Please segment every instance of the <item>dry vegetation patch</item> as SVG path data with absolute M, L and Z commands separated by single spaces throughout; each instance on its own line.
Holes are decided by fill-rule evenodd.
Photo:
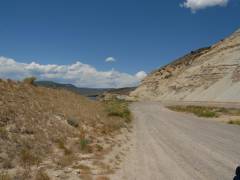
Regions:
M 106 101 L 106 110 L 109 116 L 117 116 L 125 119 L 125 122 L 129 123 L 129 121 L 130 123 L 132 118 L 131 113 L 128 107 L 128 102 L 127 102 L 123 100 L 120 100 L 114 99 L 110 101 Z
M 213 117 L 218 117 L 218 115 L 215 108 L 204 107 L 200 106 L 168 106 L 168 108 L 174 111 L 183 112 L 189 112 L 194 114 L 200 117 L 206 117 L 210 118 Z
M 181 112 L 186 112 L 195 114 L 196 116 L 210 118 L 220 118 L 223 116 L 228 119 L 231 117 L 231 119 L 240 116 L 240 109 L 232 108 L 215 107 L 199 106 L 168 106 L 169 109 L 174 111 Z M 223 120 L 229 124 L 231 124 L 240 125 L 240 120 L 236 119 L 238 120 Z
M 230 120 L 228 123 L 230 124 L 239 125 L 240 125 L 240 120 Z
M 75 167 L 93 159 L 97 156 L 104 156 L 105 154 L 99 152 L 104 152 L 112 146 L 104 140 L 113 138 L 119 133 L 120 129 L 127 126 L 131 119 L 131 115 L 125 102 L 95 102 L 72 92 L 64 90 L 33 86 L 35 78 L 28 78 L 21 82 L 16 82 L 9 80 L 0 80 L 0 171 L 6 172 L 5 174 L 1 173 L 0 177 L 6 178 L 11 176 L 13 178 L 18 175 L 12 173 L 14 169 L 18 170 L 19 174 L 24 174 L 25 179 L 34 179 L 36 174 L 36 179 L 47 179 L 55 169 L 73 168 L 69 171 L 75 171 Z M 48 169 L 49 175 L 43 171 L 38 170 L 44 167 L 50 167 L 53 169 Z

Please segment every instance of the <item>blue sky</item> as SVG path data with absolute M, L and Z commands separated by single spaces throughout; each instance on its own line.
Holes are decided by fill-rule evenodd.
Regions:
M 150 72 L 155 69 L 194 49 L 210 45 L 227 36 L 240 27 L 240 0 L 167 0 L 163 1 L 155 0 L 54 0 L 1 0 L 0 9 L 0 20 L 1 24 L 0 33 L 0 54 L 2 62 L 2 69 L 6 69 L 0 71 L 0 77 L 20 78 L 29 75 L 35 75 L 42 79 L 50 79 L 62 82 L 69 82 L 78 86 L 99 87 L 118 87 L 136 85 L 140 79 L 144 77 L 144 73 L 139 71 Z M 72 65 L 76 65 L 79 60 L 81 68 L 87 66 L 91 69 L 88 71 L 82 70 L 68 74 L 68 78 L 62 79 L 59 74 L 56 76 L 56 68 L 65 69 L 64 74 Z M 43 69 L 50 64 L 55 65 L 47 68 L 54 68 L 55 70 L 50 72 L 50 76 L 46 76 L 42 75 Z M 13 72 L 13 66 L 18 66 L 29 70 L 19 73 Z M 11 64 L 11 68 L 7 62 L 10 58 L 16 64 Z M 96 71 L 95 77 L 89 72 Z M 39 70 L 37 72 L 33 71 L 35 67 Z M 81 77 L 72 77 L 74 74 Z M 28 65 L 34 61 L 34 65 Z M 107 58 L 112 60 L 106 62 Z

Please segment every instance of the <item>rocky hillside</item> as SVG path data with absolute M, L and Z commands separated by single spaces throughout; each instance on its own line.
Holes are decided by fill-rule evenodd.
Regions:
M 194 51 L 159 69 L 153 72 L 147 77 L 143 81 L 139 87 L 135 91 L 131 93 L 131 96 L 140 99 L 170 101 L 205 101 L 228 102 L 240 102 L 240 30 L 238 30 L 229 37 L 211 46 Z

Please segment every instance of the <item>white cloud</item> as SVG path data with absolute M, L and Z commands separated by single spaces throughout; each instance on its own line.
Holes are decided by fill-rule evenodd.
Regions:
M 208 7 L 219 6 L 226 6 L 228 4 L 229 0 L 184 0 L 186 1 L 179 5 L 182 7 L 183 7 L 191 9 L 193 13 L 197 11 L 198 10 L 203 9 Z
M 4 57 L 0 57 L 0 78 L 9 78 L 13 79 L 20 80 L 26 77 L 33 76 L 37 77 L 40 80 L 47 80 L 54 81 L 62 83 L 70 83 L 75 85 L 79 87 L 90 87 L 107 88 L 111 87 L 115 88 L 124 87 L 134 86 L 138 85 L 141 80 L 145 77 L 146 74 L 143 70 L 133 75 L 126 73 L 120 72 L 115 70 L 103 71 L 99 71 L 91 65 L 80 63 L 82 62 L 77 62 L 73 64 L 67 65 L 58 65 L 52 64 L 46 65 L 42 65 L 34 62 L 30 63 L 21 63 L 9 58 Z
M 143 71 L 139 71 L 138 74 L 137 72 L 135 76 L 140 80 L 144 79 L 147 75 L 147 73 Z
M 113 57 L 107 57 L 105 60 L 105 62 L 109 63 L 114 62 L 116 62 L 116 59 Z

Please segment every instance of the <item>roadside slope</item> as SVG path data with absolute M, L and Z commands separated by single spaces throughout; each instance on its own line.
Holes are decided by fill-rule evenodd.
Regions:
M 114 159 L 111 163 L 105 159 L 112 153 L 111 149 L 120 142 L 117 138 L 122 131 L 128 127 L 126 121 L 130 122 L 126 107 L 119 102 L 104 102 L 92 101 L 73 92 L 61 89 L 55 89 L 40 87 L 33 85 L 34 78 L 28 78 L 21 82 L 17 82 L 9 80 L 0 80 L 0 179 L 22 179 L 26 180 L 41 179 L 63 179 L 83 179 L 96 177 L 111 173 L 114 169 Z M 120 117 L 123 110 L 125 112 L 124 117 Z M 36 178 L 43 175 L 46 178 Z
M 143 80 L 142 84 L 131 94 L 131 96 L 139 99 L 169 101 L 169 100 L 180 101 L 205 101 L 228 102 L 240 102 L 240 30 L 238 30 L 229 37 L 217 43 L 210 47 L 204 48 L 194 51 L 159 69 L 153 72 Z
M 117 180 L 123 179 L 128 180 L 140 180 L 179 179 L 196 179 L 215 180 L 219 179 L 226 180 L 232 179 L 236 167 L 239 163 L 240 157 L 240 145 L 239 141 L 240 137 L 240 127 L 225 124 L 202 119 L 189 115 L 173 112 L 165 108 L 160 104 L 156 102 L 140 102 L 138 103 L 134 103 L 131 108 L 135 118 L 134 121 L 134 131 L 132 139 L 132 148 L 125 160 L 122 167 L 113 178 Z

